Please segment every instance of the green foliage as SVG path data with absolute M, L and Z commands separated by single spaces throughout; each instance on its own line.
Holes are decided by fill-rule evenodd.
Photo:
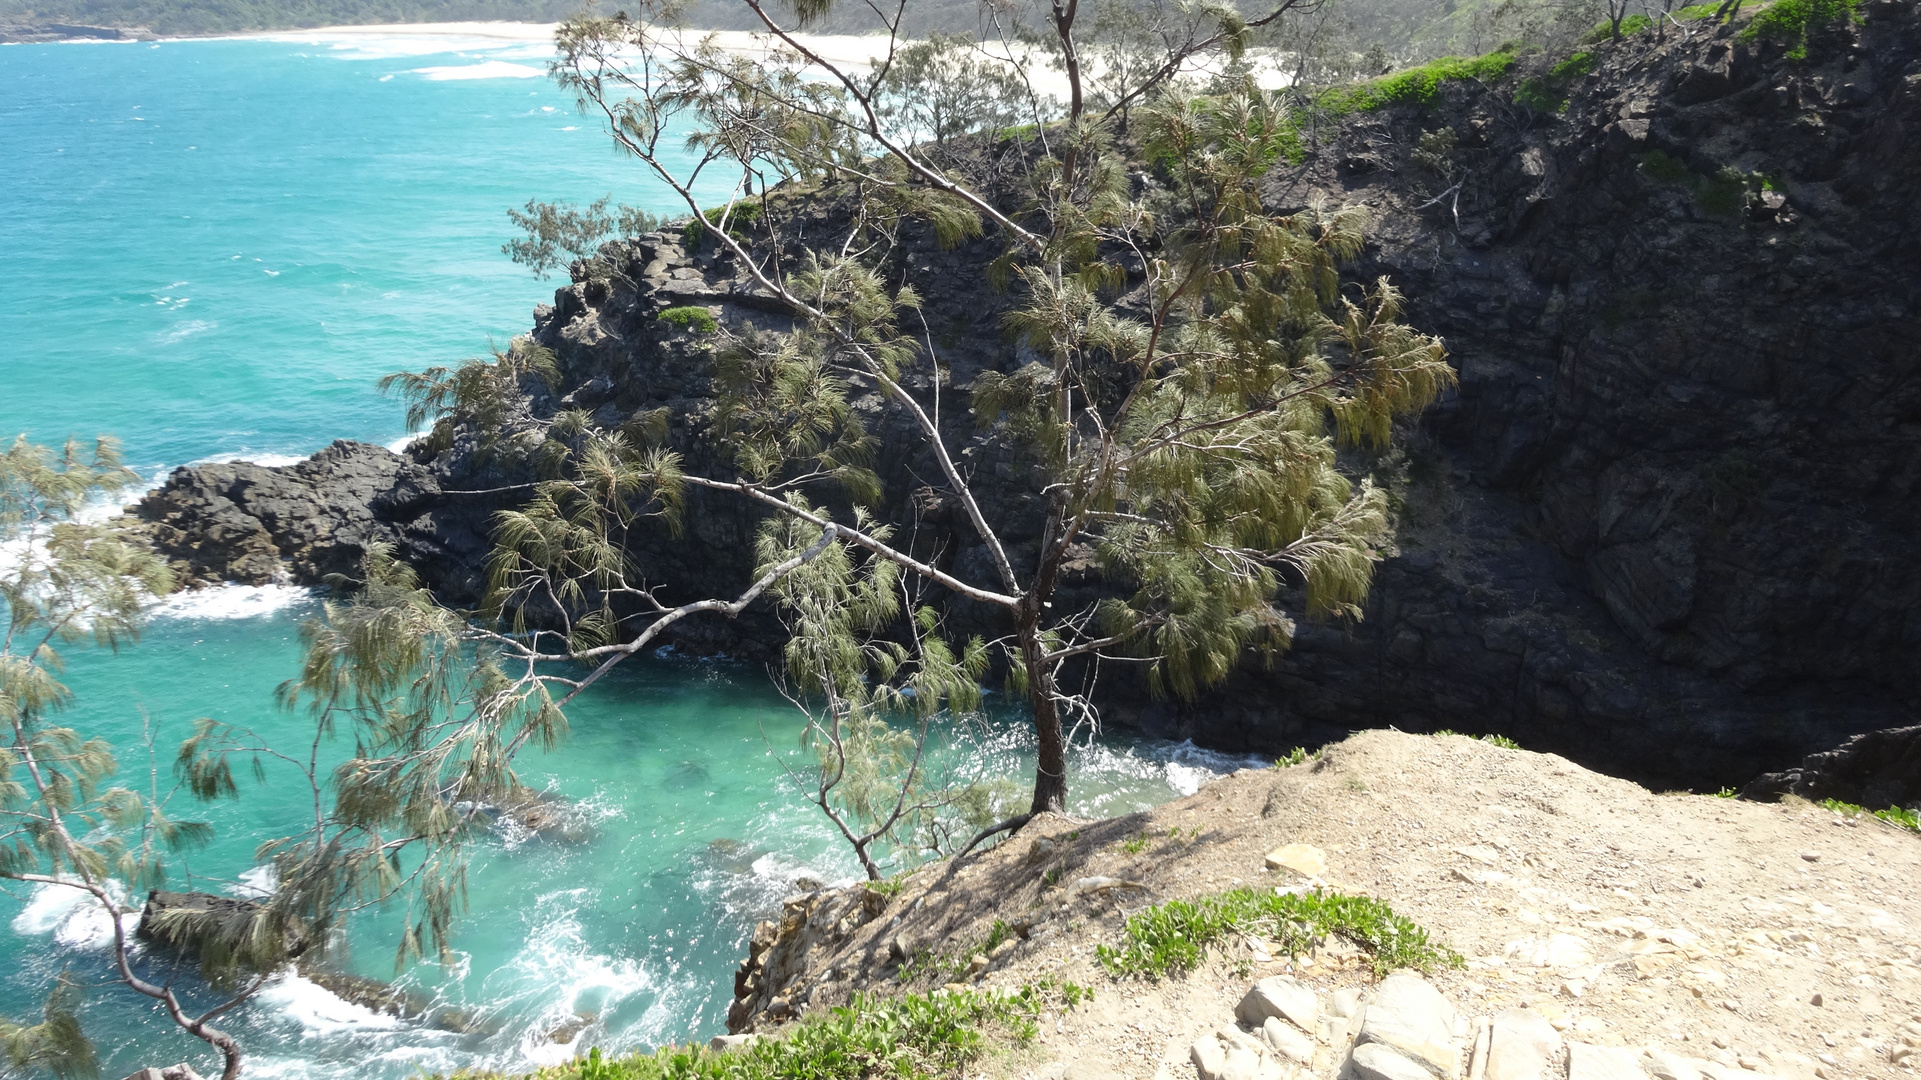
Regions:
M 1377 975 L 1400 967 L 1428 971 L 1462 966 L 1464 960 L 1452 950 L 1429 942 L 1427 931 L 1373 898 L 1318 891 L 1304 894 L 1272 893 L 1243 888 L 1196 900 L 1169 900 L 1127 918 L 1121 946 L 1099 946 L 1096 959 L 1115 977 L 1159 978 L 1191 971 L 1201 964 L 1206 947 L 1233 934 L 1258 935 L 1279 942 L 1284 952 L 1306 951 L 1316 938 L 1337 934 L 1370 951 Z
M 495 350 L 489 359 L 470 359 L 453 368 L 434 366 L 419 372 L 399 372 L 381 378 L 378 388 L 401 397 L 408 402 L 407 424 L 410 431 L 432 422 L 422 442 L 436 454 L 451 448 L 456 430 L 467 429 L 479 437 L 481 461 L 501 456 L 512 462 L 532 452 L 541 440 L 524 422 L 526 382 L 533 379 L 550 388 L 559 377 L 554 353 L 523 338 L 516 338 L 505 351 Z
M 740 238 L 758 222 L 763 212 L 763 204 L 752 201 L 739 201 L 731 204 L 709 208 L 699 217 L 689 219 L 683 229 L 683 244 L 690 253 L 698 249 L 705 237 L 709 227 L 718 227 L 725 217 L 729 235 Z
M 1854 17 L 1858 0 L 1777 0 L 1752 18 L 1740 35 L 1740 40 L 1747 42 L 1759 40 L 1787 44 L 1789 48 L 1785 55 L 1788 59 L 1798 61 L 1807 59 L 1810 37 L 1832 27 L 1847 25 Z
M 1737 789 L 1730 787 L 1724 787 L 1710 794 L 1714 797 L 1724 799 L 1736 799 L 1739 797 Z
M 1590 73 L 1599 65 L 1599 54 L 1592 51 L 1578 51 L 1551 68 L 1546 75 L 1527 79 L 1522 82 L 1515 95 L 1516 102 L 1539 112 L 1560 112 L 1565 110 L 1569 102 L 1568 89 L 1574 82 Z
M 258 762 L 264 754 L 299 771 L 304 785 L 332 793 L 330 806 L 316 795 L 313 819 L 304 831 L 260 844 L 255 856 L 273 868 L 278 886 L 242 927 L 181 912 L 177 928 L 197 940 L 205 967 L 246 971 L 282 963 L 287 942 L 304 941 L 317 954 L 346 914 L 369 906 L 401 903 L 407 915 L 395 952 L 396 969 L 428 952 L 444 957 L 454 922 L 466 904 L 465 847 L 474 837 L 478 807 L 510 807 L 529 798 L 510 767 L 516 750 L 527 743 L 549 748 L 566 734 L 566 722 L 542 681 L 517 666 L 510 676 L 501 639 L 470 626 L 464 614 L 440 607 L 405 565 L 378 545 L 369 552 L 350 598 L 324 603 L 321 616 L 303 625 L 301 671 L 276 692 L 282 708 L 307 714 L 314 728 L 312 747 L 303 757 L 280 754 L 247 729 L 203 718 L 179 749 L 175 767 L 202 799 L 237 795 L 233 762 Z M 318 758 L 322 743 L 343 733 L 352 739 L 355 754 L 329 771 Z M 255 767 L 261 783 L 272 778 Z
M 82 995 L 82 984 L 69 973 L 63 973 L 44 1004 L 41 1023 L 31 1025 L 16 1024 L 0 1016 L 0 1077 L 30 1070 L 44 1070 L 60 1080 L 76 1080 L 98 1076 L 99 1071 L 93 1046 L 84 1034 L 76 1011 Z
M 1493 734 L 1481 736 L 1481 741 L 1501 749 L 1516 750 L 1522 749 L 1521 745 L 1513 739 L 1504 736 Z
M 719 323 L 708 308 L 699 306 L 676 306 L 663 309 L 657 319 L 683 331 L 690 331 L 700 334 L 711 334 L 717 332 Z
M 1333 89 L 1322 94 L 1316 104 L 1336 116 L 1361 111 L 1370 111 L 1398 104 L 1428 105 L 1434 101 L 1443 82 L 1454 80 L 1494 81 L 1505 75 L 1519 57 L 1514 49 L 1509 48 L 1472 58 L 1442 57 L 1416 67 L 1351 87 Z
M 1287 768 L 1304 763 L 1308 758 L 1309 754 L 1305 747 L 1296 747 L 1287 754 L 1275 760 L 1274 768 Z
M 526 1080 L 892 1080 L 909 1080 L 956 1075 L 983 1055 L 992 1039 L 1024 1046 L 1038 1032 L 1036 1021 L 1055 996 L 1028 985 L 1011 994 L 969 990 L 902 995 L 898 999 L 858 994 L 848 1005 L 802 1019 L 775 1037 L 766 1037 L 723 1054 L 695 1046 L 667 1046 L 649 1053 L 609 1059 L 594 1051 L 585 1059 L 524 1075 Z
M 1867 814 L 1908 830 L 1921 832 L 1921 815 L 1914 810 L 1894 805 L 1882 810 L 1870 812 L 1862 806 L 1830 798 L 1821 800 L 1816 805 L 1845 817 L 1857 817 Z
M 1684 163 L 1659 150 L 1653 150 L 1643 156 L 1640 167 L 1644 174 L 1658 181 L 1686 188 L 1703 210 L 1725 217 L 1737 215 L 1742 208 L 1749 192 L 1767 190 L 1772 181 L 1761 173 L 1745 173 L 1730 166 L 1721 168 L 1712 176 L 1703 176 L 1695 172 Z
M 1593 26 L 1583 38 L 1581 43 L 1585 45 L 1601 44 L 1617 37 L 1615 23 L 1608 19 Z M 1619 26 L 1619 37 L 1626 37 L 1650 28 L 1654 22 L 1647 14 L 1633 14 L 1622 17 Z
M 620 204 L 613 215 L 608 212 L 611 196 L 604 196 L 583 209 L 570 202 L 543 203 L 530 199 L 523 210 L 508 209 L 509 220 L 525 234 L 504 244 L 501 251 L 517 264 L 528 266 L 537 278 L 543 278 L 569 258 L 580 260 L 596 260 L 599 247 L 612 236 L 631 237 L 660 228 L 660 219 L 648 212 Z M 593 276 L 606 277 L 606 268 L 595 264 Z
M 938 153 L 951 148 L 937 146 L 978 133 L 1004 131 L 1028 118 L 1026 84 L 1007 65 L 984 58 L 972 36 L 937 33 L 898 48 L 888 64 L 876 59 L 874 70 L 884 70 L 878 112 L 890 130 L 910 144 L 926 146 Z

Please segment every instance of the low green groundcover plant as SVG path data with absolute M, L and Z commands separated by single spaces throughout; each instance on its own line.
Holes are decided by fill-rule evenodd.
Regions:
M 1760 39 L 1787 43 L 1791 46 L 1785 56 L 1792 60 L 1806 60 L 1809 34 L 1832 26 L 1846 24 L 1852 20 L 1856 5 L 1855 0 L 1777 0 L 1755 15 L 1739 37 L 1744 42 Z
M 762 1039 L 724 1054 L 696 1046 L 661 1048 L 653 1052 L 610 1058 L 593 1049 L 586 1058 L 523 1075 L 520 1080 L 882 1080 L 909 1080 L 954 1075 L 985 1053 L 990 1034 L 1019 1045 L 1033 1039 L 1041 1011 L 1052 1003 L 1042 989 L 1029 986 L 1009 995 L 965 989 L 887 998 L 858 994 L 849 1005 L 798 1021 L 779 1037 Z M 455 1080 L 482 1080 L 499 1074 L 462 1073 Z
M 698 306 L 676 306 L 667 308 L 659 314 L 658 319 L 682 330 L 691 330 L 697 333 L 714 333 L 718 327 L 717 319 L 707 308 Z
M 1909 830 L 1921 832 L 1921 815 L 1914 810 L 1893 806 L 1877 811 L 1869 811 L 1863 806 L 1834 799 L 1825 799 L 1816 804 L 1823 808 L 1847 817 L 1856 817 L 1867 814 Z
M 1504 75 L 1515 62 L 1518 54 L 1515 47 L 1504 48 L 1475 58 L 1443 57 L 1422 65 L 1354 86 L 1333 89 L 1324 93 L 1317 104 L 1334 115 L 1373 110 L 1397 104 L 1430 104 L 1436 99 L 1441 83 L 1451 80 L 1492 80 Z
M 1173 900 L 1145 909 L 1126 920 L 1121 946 L 1100 946 L 1096 958 L 1113 976 L 1161 977 L 1191 971 L 1201 963 L 1206 946 L 1235 934 L 1256 934 L 1278 942 L 1285 952 L 1305 951 L 1315 938 L 1331 934 L 1341 935 L 1370 951 L 1377 974 L 1405 967 L 1424 971 L 1462 966 L 1463 958 L 1452 950 L 1429 941 L 1428 932 L 1375 898 L 1322 891 L 1303 894 L 1278 894 L 1245 887 L 1191 901 Z

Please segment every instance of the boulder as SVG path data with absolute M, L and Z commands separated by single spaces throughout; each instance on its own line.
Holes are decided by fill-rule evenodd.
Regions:
M 1312 1032 L 1316 1029 L 1319 1012 L 1316 992 L 1290 976 L 1274 976 L 1255 983 L 1246 993 L 1237 1008 L 1237 1017 L 1249 1027 L 1260 1027 L 1270 1017 L 1283 1018 L 1303 1032 Z
M 1562 1040 L 1547 1018 L 1531 1009 L 1510 1008 L 1494 1016 L 1487 1051 L 1486 1080 L 1543 1080 L 1550 1065 L 1560 1052 Z
M 1382 981 L 1373 1000 L 1366 1008 L 1356 1046 L 1372 1043 L 1392 1048 L 1444 1080 L 1456 1080 L 1462 1073 L 1461 1017 L 1433 986 L 1418 976 L 1397 973 Z

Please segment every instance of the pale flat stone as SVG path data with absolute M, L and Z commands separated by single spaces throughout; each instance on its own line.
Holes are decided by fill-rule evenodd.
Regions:
M 1279 1017 L 1268 1016 L 1262 1026 L 1262 1036 L 1269 1047 L 1295 1062 L 1305 1065 L 1311 1064 L 1315 1048 L 1313 1040 Z
M 1362 991 L 1358 988 L 1346 988 L 1335 992 L 1331 997 L 1330 1011 L 1333 1016 L 1346 1018 L 1356 1016 L 1360 1010 Z
M 1275 976 L 1255 982 L 1237 1008 L 1237 1016 L 1250 1027 L 1260 1027 L 1268 1017 L 1282 1017 L 1303 1032 L 1315 1031 L 1319 1014 L 1316 992 L 1290 976 Z
M 1323 878 L 1327 870 L 1327 860 L 1324 852 L 1315 846 L 1303 844 L 1290 844 L 1266 854 L 1265 863 L 1268 870 L 1288 869 L 1310 878 Z
M 1568 1045 L 1568 1080 L 1649 1080 L 1634 1052 L 1621 1048 L 1599 1046 L 1571 1041 Z
M 1289 1080 L 1289 1070 L 1269 1052 L 1264 1043 L 1232 1027 L 1224 1027 L 1192 1044 L 1190 1057 L 1201 1080 Z
M 757 1033 L 734 1035 L 722 1035 L 714 1036 L 710 1041 L 710 1049 L 715 1052 L 724 1053 L 750 1046 L 761 1038 Z
M 1354 1047 L 1350 1060 L 1352 1074 L 1359 1080 L 1433 1080 L 1433 1075 L 1427 1068 L 1388 1046 L 1376 1043 L 1361 1043 Z
M 1546 1017 L 1530 1009 L 1507 1009 L 1492 1018 L 1486 1080 L 1540 1080 L 1561 1048 L 1562 1039 Z
M 1650 1049 L 1646 1053 L 1643 1063 L 1644 1069 L 1657 1080 L 1702 1080 L 1700 1066 L 1702 1062 L 1656 1049 Z
M 1460 1078 L 1463 1063 L 1460 1036 L 1464 1025 L 1458 1013 L 1433 986 L 1418 976 L 1399 974 L 1384 979 L 1366 1010 L 1357 1042 L 1384 1044 L 1402 1052 L 1444 1080 Z

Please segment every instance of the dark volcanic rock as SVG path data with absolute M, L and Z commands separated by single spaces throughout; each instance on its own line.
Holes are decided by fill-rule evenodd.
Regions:
M 1813 800 L 1835 799 L 1877 810 L 1895 806 L 1921 810 L 1921 726 L 1875 731 L 1857 736 L 1831 750 L 1810 755 L 1797 767 L 1756 777 L 1741 789 L 1740 796 L 1771 802 L 1790 794 Z
M 320 584 L 331 575 L 353 575 L 371 544 L 389 544 L 431 583 L 457 601 L 474 597 L 488 542 L 487 517 L 494 503 L 444 490 L 437 473 L 379 446 L 342 440 L 295 466 L 275 468 L 240 462 L 181 468 L 135 508 L 135 524 L 174 565 L 178 578 L 189 584 L 228 581 L 259 585 L 279 581 Z

